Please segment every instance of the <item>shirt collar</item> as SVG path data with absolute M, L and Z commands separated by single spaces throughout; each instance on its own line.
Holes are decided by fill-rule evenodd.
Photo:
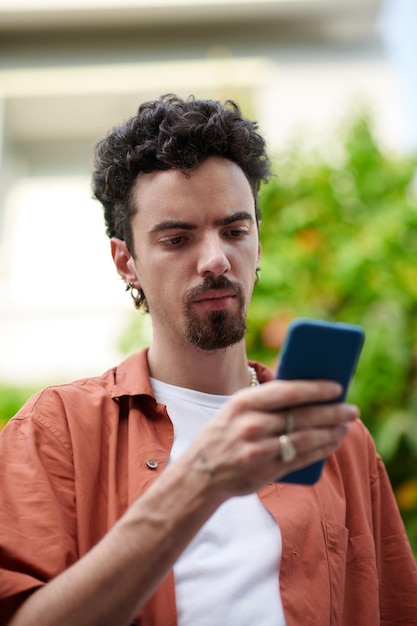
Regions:
M 151 384 L 147 358 L 148 348 L 145 348 L 137 353 L 133 354 L 122 362 L 113 370 L 114 374 L 114 384 L 112 392 L 112 398 L 118 398 L 125 396 L 147 395 L 154 398 L 154 395 Z M 254 361 L 249 361 L 250 365 L 255 368 L 260 383 L 266 382 L 273 379 L 273 374 L 266 366 Z
M 112 392 L 112 398 L 118 398 L 125 396 L 135 396 L 144 394 L 149 396 L 154 397 L 150 381 L 147 357 L 148 347 L 132 355 L 119 364 L 114 370 L 114 384 Z

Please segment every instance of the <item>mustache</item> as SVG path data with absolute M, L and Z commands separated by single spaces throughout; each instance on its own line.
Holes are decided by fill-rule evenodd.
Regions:
M 227 289 L 232 291 L 239 295 L 243 294 L 242 293 L 242 289 L 239 284 L 231 282 L 225 275 L 216 276 L 208 275 L 204 280 L 202 284 L 195 287 L 188 292 L 186 296 L 186 301 L 189 302 L 194 298 L 214 289 Z

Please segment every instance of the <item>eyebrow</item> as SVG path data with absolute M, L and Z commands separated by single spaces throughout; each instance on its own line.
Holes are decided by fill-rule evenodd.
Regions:
M 155 225 L 150 232 L 155 233 L 171 230 L 195 230 L 198 226 L 192 223 L 174 220 L 166 220 L 168 221 L 161 222 Z M 233 214 L 214 221 L 214 226 L 226 226 L 238 221 L 248 221 L 255 222 L 253 217 L 248 211 L 240 211 Z
M 233 223 L 237 221 L 249 221 L 254 222 L 254 218 L 253 218 L 252 214 L 246 211 L 240 211 L 215 221 L 214 224 L 217 226 L 225 226 Z

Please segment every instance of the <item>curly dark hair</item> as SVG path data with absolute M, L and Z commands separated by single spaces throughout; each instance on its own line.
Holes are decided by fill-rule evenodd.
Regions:
M 264 140 L 259 133 L 257 124 L 242 117 L 241 111 L 235 102 L 227 100 L 224 104 L 218 101 L 196 99 L 192 96 L 185 100 L 169 93 L 156 100 L 143 103 L 135 116 L 128 119 L 123 125 L 115 127 L 96 145 L 93 179 L 93 193 L 104 207 L 107 236 L 124 240 L 130 253 L 134 255 L 133 237 L 131 227 L 131 218 L 135 211 L 131 198 L 132 190 L 138 174 L 175 168 L 188 173 L 210 156 L 220 156 L 234 162 L 241 167 L 248 180 L 254 195 L 256 216 L 259 222 L 258 190 L 262 181 L 267 181 L 270 175 L 270 165 Z

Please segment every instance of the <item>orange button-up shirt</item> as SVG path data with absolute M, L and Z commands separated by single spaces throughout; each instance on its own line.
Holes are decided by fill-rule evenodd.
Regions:
M 165 408 L 155 401 L 150 383 L 145 349 L 102 376 L 48 388 L 32 398 L 6 426 L 0 437 L 0 626 L 6 625 L 8 618 L 30 591 L 46 583 L 84 555 L 101 539 L 128 507 L 166 467 L 173 439 L 173 427 Z M 417 623 L 417 569 L 384 467 L 363 424 L 357 420 L 339 451 L 327 460 L 321 479 L 312 487 L 278 483 L 268 485 L 259 492 L 259 497 L 280 526 L 282 537 L 282 556 L 279 577 L 282 600 L 288 626 L 374 626 L 399 624 L 410 626 Z M 176 626 L 175 587 L 171 572 L 136 619 L 139 626 Z M 273 374 L 262 366 L 255 364 L 261 382 L 271 379 Z

